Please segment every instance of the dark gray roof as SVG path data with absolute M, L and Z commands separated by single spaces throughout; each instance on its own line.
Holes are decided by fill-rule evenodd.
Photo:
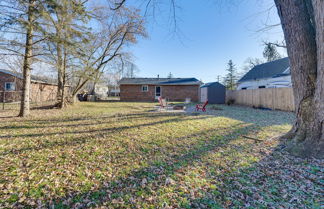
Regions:
M 123 78 L 118 82 L 120 86 L 121 85 L 126 84 L 131 85 L 201 85 L 201 83 L 198 79 L 194 78 Z
M 210 83 L 206 83 L 201 86 L 201 88 L 207 87 L 215 85 L 216 85 L 220 86 L 219 85 L 223 86 L 221 83 L 217 82 L 208 82 Z
M 57 81 L 55 79 L 47 78 L 49 77 L 37 76 L 31 75 L 31 81 L 37 83 L 43 83 L 57 85 Z M 2 69 L 0 69 L 0 72 L 11 75 L 20 79 L 23 79 L 23 75 L 20 73 L 10 71 Z
M 280 75 L 282 76 L 284 74 L 283 72 L 290 66 L 288 57 L 284 58 L 265 63 L 258 65 L 254 67 L 239 80 L 238 82 L 244 82 L 244 81 L 260 79 L 265 78 L 269 78 Z M 284 75 L 288 75 L 290 74 L 286 74 Z

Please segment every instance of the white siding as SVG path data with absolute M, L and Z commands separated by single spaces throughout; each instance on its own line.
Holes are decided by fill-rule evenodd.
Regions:
M 258 89 L 260 85 L 261 86 L 266 86 L 266 88 L 274 88 L 287 87 L 291 87 L 291 76 L 282 76 L 280 77 L 271 78 L 256 80 L 252 80 L 239 83 L 237 87 L 237 90 L 241 90 L 242 88 L 251 89 Z
M 108 89 L 108 87 L 103 85 L 96 85 L 95 88 L 95 95 L 102 97 L 107 97 Z

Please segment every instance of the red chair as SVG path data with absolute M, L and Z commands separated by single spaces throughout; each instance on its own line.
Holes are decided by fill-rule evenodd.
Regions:
M 197 104 L 196 107 L 196 111 L 203 110 L 201 111 L 206 112 L 206 107 L 208 103 L 208 99 L 204 104 Z

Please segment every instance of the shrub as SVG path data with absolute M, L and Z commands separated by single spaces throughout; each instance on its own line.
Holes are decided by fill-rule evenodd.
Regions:
M 234 99 L 230 99 L 227 101 L 227 105 L 231 105 L 235 103 L 235 100 Z

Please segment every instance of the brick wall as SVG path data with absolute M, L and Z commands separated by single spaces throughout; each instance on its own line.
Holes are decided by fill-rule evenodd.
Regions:
M 146 92 L 142 92 L 142 85 L 121 85 L 120 88 L 120 100 L 123 101 L 154 101 L 155 99 L 155 86 L 153 85 L 148 85 L 148 91 Z
M 186 98 L 191 98 L 191 101 L 196 102 L 200 101 L 199 100 L 199 85 L 188 85 L 184 86 L 178 85 L 172 85 L 168 86 L 162 86 L 162 97 L 169 99 L 171 101 L 185 101 Z
M 16 84 L 16 90 L 22 88 L 22 80 L 18 78 L 17 78 L 14 76 L 4 73 L 0 72 L 0 91 L 4 91 L 5 89 L 5 83 L 8 82 L 15 82 Z
M 185 101 L 186 98 L 191 98 L 191 101 L 197 102 L 199 99 L 199 86 L 197 85 L 169 85 L 167 86 L 161 86 L 162 97 L 169 99 L 171 101 Z M 142 92 L 142 85 L 121 85 L 120 88 L 120 97 L 121 101 L 154 101 L 155 99 L 155 85 L 148 85 L 148 92 Z
M 31 88 L 31 101 L 34 102 L 41 102 L 54 101 L 56 100 L 57 92 L 57 86 L 55 85 L 39 83 L 32 83 Z
M 14 76 L 4 73 L 0 73 L 0 102 L 4 101 L 2 100 L 5 95 L 5 101 L 8 102 L 16 102 L 21 100 L 22 90 L 22 80 Z M 54 101 L 56 100 L 57 92 L 57 85 L 49 84 L 37 83 L 33 82 L 31 83 L 31 87 L 30 96 L 31 102 L 41 102 Z M 6 91 L 5 94 L 4 96 L 5 85 L 6 82 L 15 82 L 16 86 L 16 90 L 12 92 Z M 68 87 L 66 87 L 65 91 L 67 92 L 68 91 Z
M 5 101 L 11 102 L 18 101 L 20 100 L 21 96 L 21 92 L 20 92 L 22 88 L 22 80 L 14 76 L 4 73 L 0 72 L 0 102 L 2 102 L 4 97 L 5 97 Z M 14 82 L 16 87 L 15 91 L 6 91 L 4 96 L 5 87 L 5 83 L 7 82 Z

